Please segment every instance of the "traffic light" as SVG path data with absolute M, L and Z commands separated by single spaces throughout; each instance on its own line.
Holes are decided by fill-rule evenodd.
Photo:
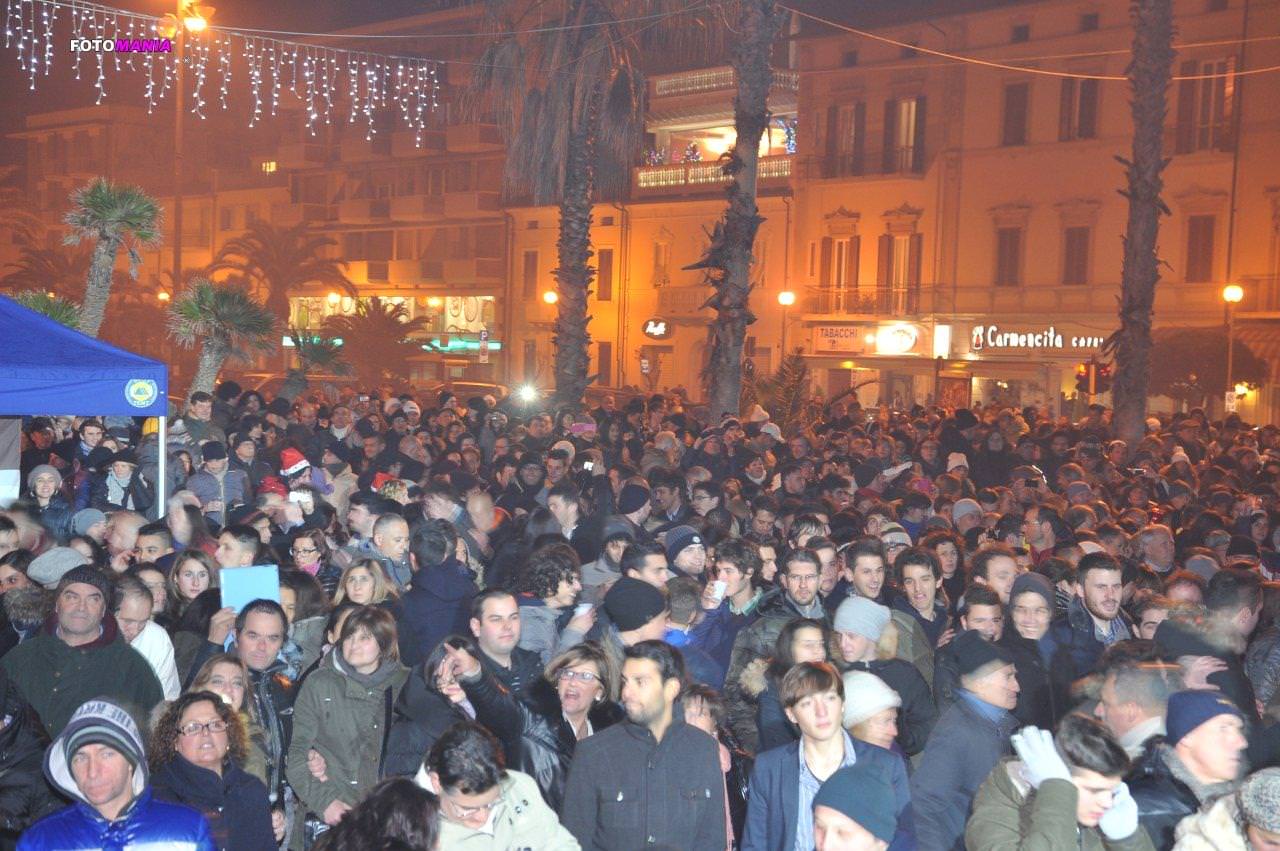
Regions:
M 1096 369 L 1095 386 L 1095 393 L 1099 394 L 1108 392 L 1111 386 L 1112 380 L 1112 364 L 1108 363 L 1098 365 Z
M 1076 390 L 1078 394 L 1087 395 L 1090 391 L 1089 384 L 1091 363 L 1079 363 L 1076 369 Z

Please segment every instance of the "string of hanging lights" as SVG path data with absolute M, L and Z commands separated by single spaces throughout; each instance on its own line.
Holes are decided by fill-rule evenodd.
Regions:
M 238 74 L 246 79 L 250 97 L 248 124 L 252 128 L 264 119 L 264 113 L 275 116 L 287 92 L 303 104 L 307 131 L 314 136 L 319 125 L 332 125 L 344 97 L 350 106 L 347 122 L 365 124 L 367 141 L 374 137 L 377 110 L 394 108 L 421 148 L 428 115 L 439 106 L 441 62 L 420 57 L 398 56 L 303 43 L 221 27 L 205 27 L 212 10 L 191 6 L 195 18 L 179 22 L 174 15 L 152 16 L 81 0 L 7 0 L 4 22 L 4 47 L 15 55 L 32 91 L 51 70 L 55 56 L 70 45 L 73 78 L 81 80 L 82 63 L 92 62 L 98 105 L 108 97 L 108 81 L 126 70 L 143 75 L 143 98 L 150 114 L 165 99 L 175 85 L 178 55 L 173 46 L 176 36 L 188 39 L 181 58 L 189 113 L 203 119 L 212 87 L 217 84 L 217 106 L 228 111 L 231 80 Z

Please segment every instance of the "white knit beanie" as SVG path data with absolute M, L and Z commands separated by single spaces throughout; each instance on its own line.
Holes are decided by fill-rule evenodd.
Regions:
M 846 730 L 856 724 L 863 722 L 885 709 L 901 707 L 902 703 L 900 696 L 876 675 L 865 671 L 854 670 L 846 672 L 843 676 L 845 696 L 844 700 L 843 725 Z

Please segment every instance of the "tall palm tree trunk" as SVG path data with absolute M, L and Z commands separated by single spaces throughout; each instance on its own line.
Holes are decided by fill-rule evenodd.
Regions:
M 79 327 L 80 332 L 92 337 L 97 337 L 103 322 L 113 280 L 115 262 L 120 242 L 105 235 L 100 235 L 93 249 Z
M 590 363 L 587 302 L 595 271 L 591 264 L 590 233 L 594 187 L 595 129 L 592 119 L 570 138 L 560 210 L 560 226 L 557 244 L 558 266 L 553 272 L 558 288 L 558 312 L 555 328 L 555 365 L 556 398 L 559 404 L 575 405 L 581 402 L 588 384 Z
M 1135 29 L 1131 61 L 1127 70 L 1132 92 L 1133 140 L 1131 160 L 1120 159 L 1127 172 L 1128 217 L 1125 237 L 1119 317 L 1121 326 L 1108 342 L 1107 349 L 1114 352 L 1117 365 L 1113 389 L 1113 429 L 1133 452 L 1144 435 L 1152 348 L 1151 329 L 1156 286 L 1159 279 L 1159 261 L 1156 252 L 1161 215 L 1170 212 L 1159 196 L 1163 187 L 1161 174 L 1166 163 L 1162 151 L 1167 92 L 1174 55 L 1172 45 L 1173 29 L 1171 0 L 1134 0 L 1129 10 Z
M 720 274 L 710 276 L 716 292 L 707 303 L 718 311 L 711 330 L 712 340 L 708 370 L 709 400 L 713 421 L 724 413 L 738 415 L 742 380 L 742 355 L 747 326 L 756 320 L 748 305 L 753 245 L 762 219 L 757 207 L 757 176 L 759 143 L 769 121 L 768 96 L 772 84 L 771 49 L 786 17 L 786 11 L 778 9 L 774 0 L 746 0 L 741 35 L 733 61 L 738 83 L 734 104 L 736 141 L 724 170 L 734 179 L 728 190 L 728 206 L 719 235 L 719 258 Z
M 208 337 L 202 344 L 198 358 L 197 368 L 187 395 L 198 391 L 213 392 L 218 374 L 229 354 L 229 347 L 222 341 L 214 337 Z

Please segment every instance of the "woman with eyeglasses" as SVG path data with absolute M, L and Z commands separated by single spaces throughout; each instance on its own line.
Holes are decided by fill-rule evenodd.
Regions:
M 545 668 L 543 679 L 531 687 L 525 699 L 518 699 L 500 685 L 495 675 L 482 667 L 476 657 L 464 649 L 449 648 L 437 675 L 456 678 L 475 711 L 475 720 L 498 736 L 513 767 L 533 777 L 549 805 L 558 812 L 577 742 L 621 720 L 624 713 L 616 701 L 619 693 L 619 671 L 604 649 L 596 641 L 578 644 L 551 661 Z
M 317 578 L 330 598 L 335 594 L 342 572 L 331 564 L 332 551 L 323 531 L 318 529 L 300 529 L 291 536 L 289 554 L 294 566 L 299 570 Z
M 271 809 L 265 785 L 241 767 L 247 753 L 247 736 L 240 716 L 221 696 L 209 691 L 187 692 L 170 704 L 155 726 L 150 745 L 152 794 L 158 799 L 187 805 L 203 813 L 208 821 L 216 846 L 221 851 L 276 851 L 278 838 L 272 826 Z

